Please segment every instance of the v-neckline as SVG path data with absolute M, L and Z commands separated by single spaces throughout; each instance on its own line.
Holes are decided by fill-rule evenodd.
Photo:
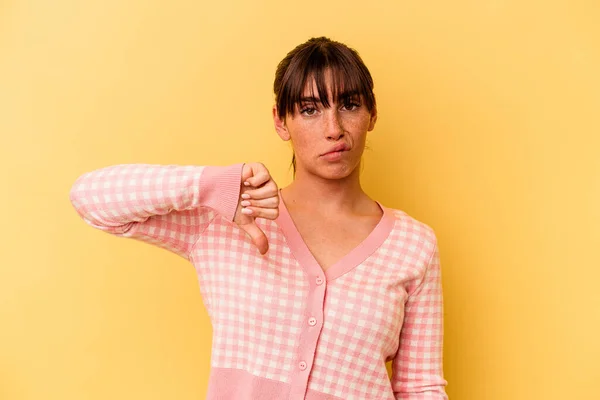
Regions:
M 394 217 L 391 210 L 376 201 L 383 212 L 383 214 L 379 222 L 366 238 L 349 252 L 325 270 L 322 267 L 311 252 L 296 226 L 284 202 L 281 193 L 279 189 L 279 215 L 275 221 L 282 231 L 291 250 L 294 256 L 309 275 L 314 276 L 321 276 L 324 274 L 327 280 L 330 281 L 345 274 L 363 262 L 380 247 L 389 235 L 394 225 Z

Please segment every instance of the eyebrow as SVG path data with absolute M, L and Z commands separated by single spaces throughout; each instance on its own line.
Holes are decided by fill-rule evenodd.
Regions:
M 343 92 L 338 95 L 338 100 L 341 99 L 345 99 L 360 95 L 359 91 L 355 90 L 351 91 L 347 91 Z M 317 103 L 321 101 L 319 97 L 313 96 L 303 96 L 305 97 L 300 97 L 299 102 L 305 103 Z
M 310 96 L 308 97 L 300 97 L 299 101 L 301 102 L 305 102 L 314 103 L 320 102 L 320 100 L 318 97 Z

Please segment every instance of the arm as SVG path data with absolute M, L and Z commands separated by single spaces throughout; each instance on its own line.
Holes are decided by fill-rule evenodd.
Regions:
M 203 231 L 218 213 L 232 222 L 239 200 L 242 168 L 243 163 L 225 167 L 213 167 L 137 164 L 124 164 L 111 166 L 83 174 L 75 182 L 70 192 L 70 199 L 77 212 L 89 225 L 117 236 L 135 238 L 167 249 L 187 259 L 193 246 Z
M 443 377 L 442 359 L 443 341 L 443 303 L 439 254 L 437 242 L 435 242 L 432 254 L 428 265 L 421 279 L 410 293 L 406 303 L 404 321 L 400 336 L 400 346 L 392 364 L 392 387 L 396 400 L 444 400 L 448 398 L 445 392 L 446 382 Z

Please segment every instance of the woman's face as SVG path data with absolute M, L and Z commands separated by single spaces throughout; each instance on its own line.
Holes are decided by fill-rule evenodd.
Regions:
M 328 179 L 340 179 L 348 177 L 359 165 L 364 148 L 367 132 L 374 128 L 377 116 L 375 107 L 370 113 L 360 95 L 340 94 L 334 102 L 331 90 L 331 73 L 326 73 L 325 78 L 329 103 L 328 109 L 322 105 L 318 96 L 318 91 L 314 80 L 307 86 L 304 91 L 301 101 L 297 106 L 294 116 L 288 115 L 284 120 L 278 116 L 276 107 L 272 108 L 276 130 L 283 140 L 291 140 L 296 158 L 297 174 L 306 173 Z

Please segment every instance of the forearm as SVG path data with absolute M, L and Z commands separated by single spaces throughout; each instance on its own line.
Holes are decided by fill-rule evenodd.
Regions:
M 393 371 L 392 386 L 396 400 L 444 400 L 448 398 L 445 392 L 446 381 L 443 377 L 443 299 L 439 253 L 436 239 L 432 236 L 431 241 L 432 250 L 431 255 L 420 281 L 410 293 L 405 306 L 405 315 L 400 337 L 400 346 L 392 364 Z
M 146 221 L 149 217 L 165 215 L 173 211 L 183 211 L 201 207 L 209 207 L 229 218 L 233 218 L 238 199 L 241 168 L 242 164 L 225 167 L 216 167 L 134 164 L 122 164 L 107 167 L 83 174 L 75 182 L 70 192 L 70 199 L 75 209 L 86 222 L 95 227 L 115 233 L 122 233 L 127 231 L 133 223 Z

